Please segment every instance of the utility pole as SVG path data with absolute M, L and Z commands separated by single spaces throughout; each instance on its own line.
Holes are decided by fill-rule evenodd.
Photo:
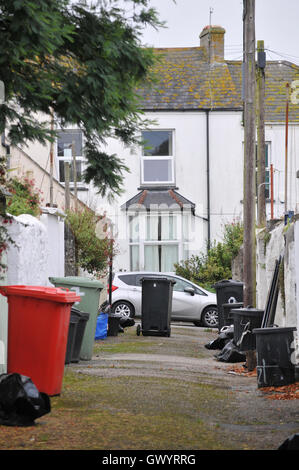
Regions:
M 288 124 L 289 104 L 289 83 L 287 83 L 286 86 L 286 90 L 287 94 L 286 99 L 286 114 L 285 121 L 286 119 L 285 128 L 285 217 L 288 213 Z
M 64 161 L 64 167 L 65 185 L 65 209 L 66 211 L 70 209 L 70 166 L 69 162 Z
M 53 193 L 53 179 L 54 159 L 54 145 L 52 141 L 50 144 L 50 207 L 53 207 L 54 200 Z M 51 129 L 52 133 L 54 129 L 54 114 L 52 108 L 51 110 Z
M 264 49 L 264 41 L 258 41 L 257 44 L 257 98 L 257 225 L 263 228 L 266 224 L 266 209 L 265 186 L 266 182 L 265 159 L 265 108 L 264 104 L 265 94 L 265 71 L 266 61 Z
M 244 32 L 244 59 L 245 67 L 244 112 L 244 180 L 244 285 L 244 305 L 250 305 L 255 306 L 255 286 L 256 280 L 255 269 L 256 265 L 255 252 L 255 153 L 255 0 L 243 0 L 244 8 L 243 22 Z
M 271 164 L 270 167 L 270 191 L 271 209 L 271 220 L 273 220 L 274 216 L 274 210 L 273 206 L 274 196 L 274 183 L 273 168 L 273 164 Z
M 73 167 L 73 180 L 74 188 L 75 206 L 75 207 L 76 212 L 78 208 L 77 191 L 77 176 L 76 157 L 76 148 L 75 141 L 72 141 L 72 149 Z
M 255 218 L 256 206 L 255 197 L 256 193 L 255 188 L 255 158 L 256 152 L 255 137 L 256 133 L 255 122 L 255 84 L 256 80 L 255 73 L 255 0 L 243 0 L 244 67 L 244 76 L 245 80 L 244 87 L 244 213 L 243 211 L 244 225 L 243 258 L 244 284 L 244 295 L 243 301 L 245 306 L 256 306 L 256 261 L 255 238 Z M 246 359 L 248 371 L 254 370 L 256 363 L 256 357 L 254 351 L 246 351 Z

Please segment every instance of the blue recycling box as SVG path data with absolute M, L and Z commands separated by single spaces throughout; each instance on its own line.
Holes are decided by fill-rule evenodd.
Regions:
M 104 339 L 107 337 L 108 321 L 108 313 L 104 313 L 102 312 L 98 315 L 97 320 L 95 335 L 95 340 Z

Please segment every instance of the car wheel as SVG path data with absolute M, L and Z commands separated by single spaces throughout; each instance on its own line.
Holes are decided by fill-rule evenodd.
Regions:
M 134 317 L 134 310 L 133 306 L 129 302 L 123 301 L 117 301 L 112 307 L 112 312 L 119 315 L 126 317 Z
M 211 328 L 215 328 L 218 327 L 218 312 L 217 307 L 213 306 L 208 306 L 210 307 L 205 308 L 202 314 L 202 316 L 201 318 L 203 326 Z

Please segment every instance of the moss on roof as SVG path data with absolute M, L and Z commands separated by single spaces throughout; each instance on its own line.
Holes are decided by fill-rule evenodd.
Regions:
M 176 48 L 154 49 L 157 61 L 146 83 L 138 89 L 138 93 L 141 98 L 141 108 L 147 111 L 162 110 L 194 110 L 215 109 L 224 110 L 228 109 L 241 110 L 243 105 L 242 100 L 242 61 L 222 61 L 209 64 L 206 52 L 203 47 L 194 47 L 192 48 Z M 285 61 L 271 61 L 266 64 L 265 74 L 266 78 L 266 89 L 265 106 L 266 122 L 281 122 L 285 121 L 286 84 L 299 79 L 299 66 Z M 289 121 L 299 122 L 299 105 L 289 104 Z

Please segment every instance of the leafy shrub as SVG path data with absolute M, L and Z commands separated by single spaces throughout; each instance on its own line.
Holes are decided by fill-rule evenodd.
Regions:
M 12 195 L 7 205 L 8 207 L 7 209 L 10 214 L 17 216 L 21 214 L 30 214 L 36 217 L 40 215 L 40 205 L 42 201 L 41 196 L 42 192 L 35 187 L 35 183 L 33 179 L 23 178 L 24 179 L 12 178 L 7 183 L 8 188 Z
M 69 225 L 75 237 L 77 254 L 77 264 L 89 273 L 100 277 L 106 270 L 108 266 L 109 257 L 111 253 L 111 241 L 103 233 L 103 237 L 98 237 L 96 233 L 96 226 L 101 217 L 96 216 L 91 210 L 86 209 L 82 210 L 71 210 L 67 211 L 66 221 Z
M 230 279 L 232 274 L 231 269 L 232 261 L 238 253 L 243 241 L 243 225 L 239 222 L 228 224 L 224 226 L 223 242 L 218 242 L 214 241 L 206 253 L 202 253 L 198 256 L 193 255 L 188 259 L 181 262 L 175 265 L 176 274 L 181 276 L 205 287 L 210 288 L 214 283 L 224 279 Z

